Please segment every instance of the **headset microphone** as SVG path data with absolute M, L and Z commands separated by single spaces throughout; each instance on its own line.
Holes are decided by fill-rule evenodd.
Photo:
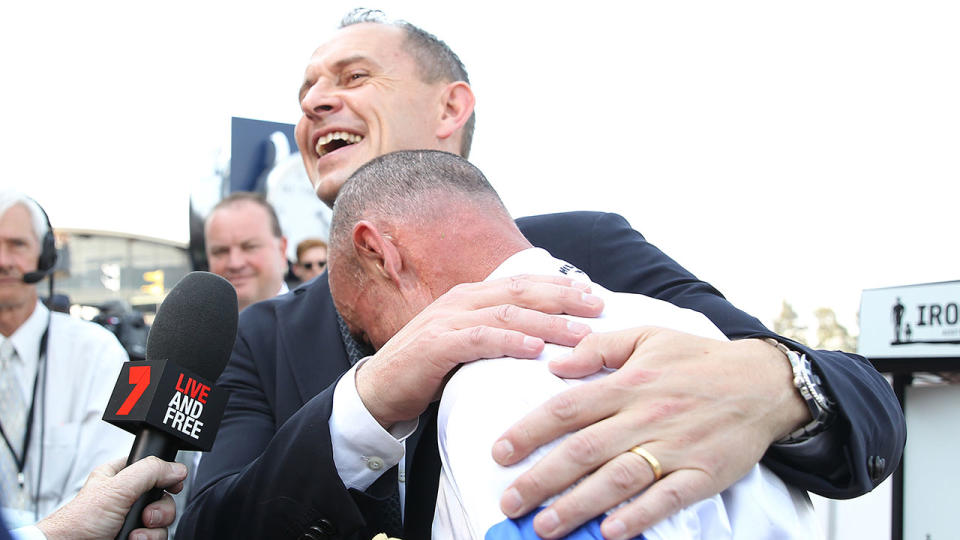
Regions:
M 48 275 L 49 275 L 52 269 L 50 270 L 40 271 L 36 271 L 24 273 L 22 277 L 22 281 L 27 284 L 32 284 L 37 283 L 44 279 Z

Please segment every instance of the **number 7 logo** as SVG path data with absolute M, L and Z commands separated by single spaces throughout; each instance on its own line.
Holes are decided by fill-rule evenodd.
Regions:
M 127 415 L 135 405 L 148 387 L 150 383 L 150 365 L 144 366 L 131 366 L 129 370 L 129 383 L 134 385 L 133 389 L 116 413 L 118 415 Z

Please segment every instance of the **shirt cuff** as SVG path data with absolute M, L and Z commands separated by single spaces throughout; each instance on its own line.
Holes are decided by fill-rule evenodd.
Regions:
M 47 540 L 44 534 L 36 526 L 27 526 L 18 528 L 11 531 L 11 534 L 14 540 Z
M 399 463 L 404 454 L 404 442 L 416 429 L 419 420 L 399 422 L 388 431 L 377 422 L 365 407 L 357 391 L 355 381 L 356 370 L 368 360 L 364 358 L 341 377 L 334 391 L 332 412 L 328 424 L 330 429 L 333 457 L 338 473 L 346 488 L 364 491 L 378 479 L 383 473 Z

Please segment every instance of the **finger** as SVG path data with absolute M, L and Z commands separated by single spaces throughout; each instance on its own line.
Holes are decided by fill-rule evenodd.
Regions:
M 639 343 L 655 330 L 653 327 L 640 327 L 621 331 L 592 334 L 583 339 L 569 355 L 557 359 L 549 363 L 549 368 L 554 375 L 567 378 L 580 378 L 597 372 L 604 368 L 619 369 L 634 353 Z
M 664 519 L 716 492 L 712 478 L 703 471 L 695 469 L 684 469 L 676 471 L 654 483 L 638 497 L 609 515 L 602 523 L 601 528 L 604 538 L 615 540 L 632 538 L 642 533 Z
M 125 467 L 125 458 L 117 458 L 100 465 L 94 468 L 88 477 L 88 481 L 92 479 L 109 478 L 114 476 Z
M 129 540 L 166 540 L 168 537 L 168 532 L 166 528 L 158 528 L 152 529 L 140 528 L 132 531 L 128 537 Z
M 478 309 L 505 304 L 511 304 L 516 306 L 554 314 L 565 313 L 571 315 L 587 317 L 596 317 L 602 312 L 603 304 L 602 299 L 586 291 L 583 284 L 566 278 L 533 276 L 516 276 L 487 282 L 458 285 L 442 297 L 444 301 L 463 309 Z
M 565 434 L 574 432 L 609 417 L 621 409 L 638 389 L 660 377 L 660 372 L 636 369 L 629 372 L 623 371 L 614 373 L 604 378 L 579 385 L 554 396 L 525 416 L 506 431 L 494 445 L 493 457 L 500 464 L 506 466 L 511 465 L 526 457 L 539 447 L 552 441 Z M 643 440 L 638 430 L 649 416 L 666 413 L 656 408 L 648 410 L 633 405 L 640 418 L 622 426 L 622 431 L 606 429 L 604 433 L 605 441 L 617 443 L 614 452 L 603 457 L 607 459 L 618 451 L 636 444 L 635 440 Z M 619 438 L 628 434 L 635 437 L 634 441 L 623 441 Z M 572 444 L 565 440 L 561 447 Z M 578 432 L 573 438 L 583 435 Z
M 562 492 L 579 481 L 577 494 L 563 503 L 573 505 L 566 513 L 588 520 L 621 502 L 637 491 L 629 491 L 630 485 L 638 490 L 650 482 L 635 480 L 640 476 L 653 475 L 648 464 L 637 454 L 623 455 L 639 440 L 646 440 L 642 431 L 626 429 L 631 423 L 619 417 L 610 417 L 567 437 L 514 481 L 501 498 L 501 508 L 508 516 L 515 517 L 523 515 L 554 495 Z M 663 472 L 670 471 L 675 459 L 664 449 L 654 448 Z M 647 420 L 641 416 L 636 425 L 645 425 Z M 592 494 L 607 490 L 600 498 Z M 611 485 L 620 485 L 620 489 L 611 489 Z M 633 468 L 624 470 L 629 465 Z
M 164 488 L 178 484 L 186 478 L 187 470 L 185 465 L 175 462 L 166 462 L 152 455 L 138 461 L 118 472 L 113 480 L 116 489 L 120 492 L 127 494 L 130 504 L 143 493 L 155 487 Z
M 161 499 L 153 502 L 146 506 L 143 511 L 142 516 L 144 526 L 148 528 L 164 528 L 168 527 L 173 523 L 176 513 L 176 508 L 174 500 L 170 495 L 165 493 Z
M 458 314 L 450 323 L 457 328 L 465 328 L 477 326 L 488 326 L 516 331 L 532 337 L 536 337 L 548 342 L 569 346 L 574 346 L 590 333 L 591 329 L 587 324 L 561 316 L 545 314 L 538 311 L 522 308 L 508 304 Z
M 534 527 L 538 534 L 544 537 L 551 538 L 565 535 L 589 520 L 607 511 L 640 492 L 652 483 L 655 477 L 650 464 L 640 456 L 628 451 L 621 453 L 574 487 L 534 518 Z

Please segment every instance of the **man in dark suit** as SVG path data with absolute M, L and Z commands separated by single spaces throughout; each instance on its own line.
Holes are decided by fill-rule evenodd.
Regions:
M 776 336 L 646 241 L 618 215 L 587 212 L 521 218 L 517 224 L 532 243 L 577 266 L 610 290 L 644 294 L 704 313 L 733 341 L 705 347 L 684 336 L 647 331 L 626 342 L 604 335 L 587 335 L 569 361 L 553 367 L 561 375 L 581 372 L 600 358 L 638 383 L 615 391 L 590 382 L 539 410 L 510 430 L 492 450 L 499 462 L 509 465 L 560 434 L 578 431 L 515 482 L 500 503 L 509 516 L 521 515 L 586 474 L 581 485 L 538 514 L 534 524 L 541 535 L 554 538 L 648 487 L 645 506 L 623 517 L 623 537 L 635 535 L 674 510 L 728 487 L 760 459 L 790 483 L 830 497 L 853 497 L 872 489 L 896 467 L 905 437 L 902 413 L 888 384 L 862 358 L 838 352 L 816 351 Z M 436 452 L 429 420 L 417 422 L 417 415 L 431 398 L 416 382 L 402 388 L 396 372 L 363 367 L 411 365 L 424 359 L 452 365 L 488 356 L 536 357 L 545 340 L 574 345 L 589 332 L 542 313 L 598 314 L 601 305 L 568 282 L 533 278 L 459 286 L 442 296 L 357 370 L 357 384 L 373 382 L 394 398 L 362 404 L 387 414 L 338 423 L 336 381 L 362 354 L 333 307 L 325 275 L 290 295 L 252 306 L 243 312 L 235 352 L 220 381 L 232 394 L 216 445 L 198 469 L 196 496 L 181 521 L 178 537 L 369 538 L 381 531 L 396 532 L 397 521 L 391 513 L 398 490 L 405 494 L 403 538 L 428 538 L 436 488 Z M 344 181 L 367 160 L 397 149 L 447 150 L 466 157 L 472 136 L 474 98 L 460 61 L 441 41 L 411 25 L 363 21 L 346 26 L 316 51 L 307 68 L 300 94 L 303 117 L 295 130 L 304 162 L 318 195 L 330 204 Z M 643 444 L 662 465 L 662 479 L 640 460 L 624 461 L 624 453 Z M 651 370 L 671 373 L 656 384 L 644 384 Z M 777 346 L 753 338 L 775 337 Z

